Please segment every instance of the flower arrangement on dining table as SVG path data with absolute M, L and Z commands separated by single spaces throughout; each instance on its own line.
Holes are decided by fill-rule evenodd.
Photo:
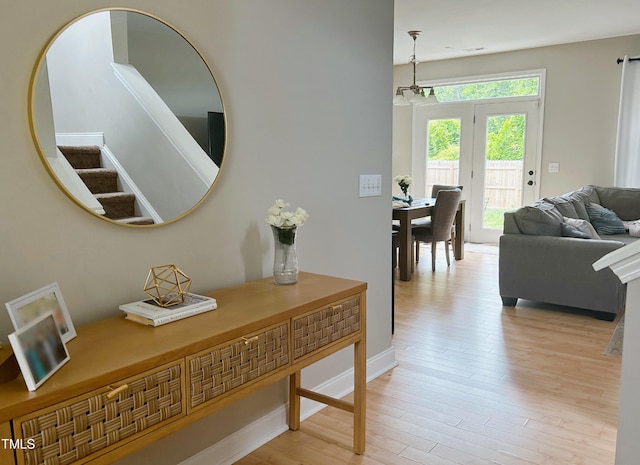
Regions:
M 413 200 L 412 196 L 408 192 L 409 187 L 413 181 L 410 175 L 396 175 L 393 179 L 399 186 L 405 198 L 393 196 L 393 200 L 407 202 L 410 206 Z

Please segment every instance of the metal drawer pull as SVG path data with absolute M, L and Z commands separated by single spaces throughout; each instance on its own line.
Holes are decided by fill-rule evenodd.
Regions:
M 257 342 L 259 338 L 259 336 L 253 336 L 255 337 L 248 338 L 242 337 L 242 341 L 243 340 L 245 345 L 248 345 L 254 342 Z
M 114 388 L 111 386 L 108 387 L 113 390 L 106 394 L 107 398 L 111 399 L 119 394 L 125 390 L 129 388 L 127 384 L 124 384 L 116 388 Z
M 341 311 L 342 311 L 342 304 L 338 304 L 340 305 L 332 305 L 329 307 L 332 312 Z

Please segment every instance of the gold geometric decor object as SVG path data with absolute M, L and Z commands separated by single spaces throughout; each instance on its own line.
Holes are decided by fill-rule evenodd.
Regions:
M 168 265 L 152 267 L 149 271 L 144 288 L 144 292 L 157 304 L 163 307 L 168 307 L 178 304 L 183 303 L 191 285 L 191 279 L 183 272 L 173 264 Z

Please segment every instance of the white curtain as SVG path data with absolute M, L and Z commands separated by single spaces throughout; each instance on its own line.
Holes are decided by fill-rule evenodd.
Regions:
M 615 176 L 614 185 L 620 187 L 640 187 L 640 61 L 629 61 L 629 57 L 625 56 L 623 64 L 621 86 L 615 162 Z

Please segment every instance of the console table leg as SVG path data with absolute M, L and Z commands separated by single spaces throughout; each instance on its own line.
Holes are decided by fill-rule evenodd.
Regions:
M 365 449 L 366 433 L 366 346 L 363 341 L 355 342 L 354 349 L 354 419 L 353 444 L 353 449 L 356 454 L 363 454 Z
M 300 388 L 301 371 L 297 371 L 289 376 L 289 418 L 288 425 L 290 430 L 298 430 L 300 426 L 300 397 L 297 390 Z

